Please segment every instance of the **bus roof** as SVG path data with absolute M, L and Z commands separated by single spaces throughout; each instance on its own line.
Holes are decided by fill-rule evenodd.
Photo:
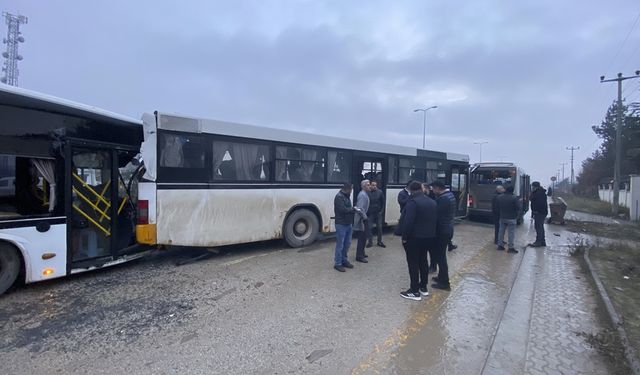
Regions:
M 24 108 L 68 115 L 86 118 L 102 122 L 120 124 L 125 123 L 135 125 L 142 125 L 142 121 L 92 106 L 87 105 L 26 89 L 12 86 L 0 83 L 0 104 L 20 107 Z
M 316 134 L 273 128 L 229 122 L 156 112 L 159 129 L 198 133 L 204 133 L 278 141 L 298 144 L 375 152 L 412 156 L 423 156 L 465 162 L 469 161 L 468 155 L 425 150 L 402 146 Z
M 472 166 L 475 168 L 510 168 L 517 167 L 515 163 L 509 162 L 485 162 L 481 163 L 476 163 Z

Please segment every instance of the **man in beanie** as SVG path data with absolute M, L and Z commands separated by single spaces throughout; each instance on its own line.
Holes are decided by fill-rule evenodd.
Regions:
M 536 232 L 536 241 L 530 246 L 535 247 L 541 247 L 546 246 L 544 224 L 544 222 L 548 214 L 548 205 L 547 201 L 546 190 L 542 187 L 538 181 L 535 181 L 531 184 L 532 188 L 530 199 L 532 214 L 534 221 L 534 225 Z

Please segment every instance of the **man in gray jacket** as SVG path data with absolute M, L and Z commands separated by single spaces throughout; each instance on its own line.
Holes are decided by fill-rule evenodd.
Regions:
M 508 230 L 508 253 L 519 253 L 515 248 L 515 228 L 517 223 L 517 219 L 522 209 L 522 203 L 518 196 L 514 196 L 514 186 L 509 184 L 504 193 L 497 198 L 497 202 L 500 216 L 500 224 L 498 238 L 498 245 L 497 250 L 505 250 L 504 244 L 504 238 L 505 230 Z
M 366 214 L 369 208 L 370 200 L 368 194 L 370 187 L 370 181 L 365 179 L 361 181 L 361 190 L 358 194 L 355 207 L 359 209 L 354 217 L 354 224 L 353 229 L 356 234 L 357 239 L 356 256 L 356 261 L 364 263 L 368 263 L 364 248 L 367 240 L 367 236 L 370 231 L 367 214 Z

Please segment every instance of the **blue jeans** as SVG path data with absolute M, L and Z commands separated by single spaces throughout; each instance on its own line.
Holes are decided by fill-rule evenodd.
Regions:
M 508 229 L 508 249 L 514 249 L 515 233 L 516 224 L 517 220 L 515 219 L 500 219 L 500 224 L 498 236 L 498 246 L 505 246 L 504 240 L 505 230 Z
M 353 230 L 353 226 L 350 224 L 346 225 L 340 224 L 335 224 L 336 230 L 336 243 L 334 259 L 334 266 L 341 266 L 348 262 L 347 253 L 349 249 L 351 242 Z

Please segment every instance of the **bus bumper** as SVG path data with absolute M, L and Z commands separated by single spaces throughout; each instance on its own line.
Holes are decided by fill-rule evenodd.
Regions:
M 136 241 L 140 244 L 144 244 L 153 245 L 157 243 L 157 237 L 156 224 L 143 224 L 141 225 L 136 225 Z

